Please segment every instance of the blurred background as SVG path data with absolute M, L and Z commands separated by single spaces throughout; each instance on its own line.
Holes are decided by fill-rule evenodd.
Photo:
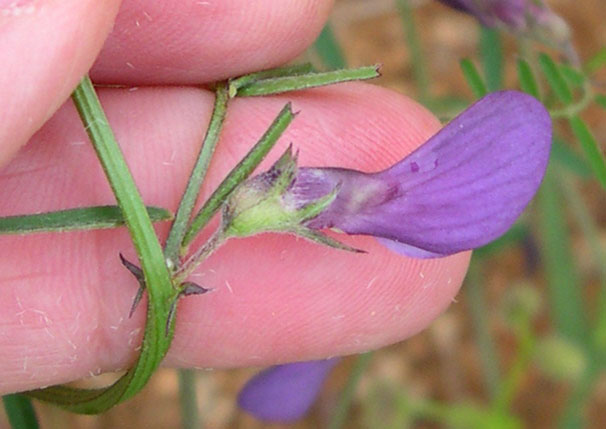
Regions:
M 236 408 L 237 392 L 258 369 L 195 371 L 197 402 L 203 428 L 308 428 L 331 427 L 362 428 L 499 428 L 606 427 L 606 237 L 606 196 L 602 162 L 606 137 L 606 115 L 603 95 L 606 91 L 606 6 L 603 0 L 550 0 L 546 3 L 568 23 L 580 63 L 567 68 L 557 47 L 520 37 L 507 31 L 482 29 L 474 17 L 448 8 L 434 0 L 338 0 L 328 27 L 317 44 L 299 60 L 312 62 L 320 69 L 381 63 L 383 76 L 373 83 L 390 88 L 426 104 L 441 119 L 448 120 L 478 97 L 473 88 L 473 73 L 465 75 L 459 62 L 467 57 L 489 89 L 524 87 L 519 58 L 524 58 L 535 76 L 545 104 L 554 112 L 556 143 L 548 175 L 540 193 L 526 213 L 505 237 L 475 252 L 468 277 L 454 304 L 425 331 L 406 341 L 362 357 L 347 357 L 332 373 L 314 406 L 304 420 L 288 425 L 262 423 Z M 139 396 L 101 416 L 75 416 L 45 405 L 36 405 L 43 428 L 177 428 L 182 427 L 177 371 L 162 368 Z M 568 103 L 558 100 L 560 88 L 541 69 L 538 53 L 547 53 L 559 69 L 574 100 Z M 571 118 L 578 115 L 587 128 L 571 126 Z M 337 409 L 347 411 L 336 427 L 334 418 Z M 352 394 L 350 403 L 343 405 L 344 391 Z M 0 428 L 9 426 L 0 410 Z

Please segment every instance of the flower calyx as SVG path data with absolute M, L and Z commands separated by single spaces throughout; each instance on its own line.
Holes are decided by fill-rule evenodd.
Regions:
M 315 242 L 339 249 L 357 252 L 362 252 L 305 226 L 306 222 L 316 217 L 330 206 L 335 200 L 340 189 L 340 184 L 336 184 L 328 193 L 311 200 L 301 200 L 291 191 L 297 178 L 298 168 L 297 163 L 298 153 L 293 154 L 292 143 L 270 169 L 242 183 L 229 197 L 223 207 L 222 216 L 222 234 L 225 238 L 250 236 L 265 232 L 291 233 Z

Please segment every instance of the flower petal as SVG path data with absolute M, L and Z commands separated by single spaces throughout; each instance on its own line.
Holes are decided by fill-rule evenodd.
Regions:
M 404 253 L 416 257 L 429 257 L 452 254 L 484 245 L 503 234 L 516 220 L 535 193 L 541 181 L 548 162 L 551 140 L 551 119 L 542 104 L 530 96 L 516 91 L 504 91 L 489 94 L 463 112 L 423 145 L 404 159 L 385 171 L 371 175 L 348 170 L 330 169 L 315 169 L 314 176 L 328 188 L 336 183 L 343 184 L 334 204 L 308 225 L 315 228 L 335 227 L 349 234 L 373 235 L 405 244 Z
M 259 373 L 248 382 L 239 394 L 238 403 L 241 408 L 258 418 L 262 420 L 274 422 L 289 422 L 294 421 L 304 416 L 314 402 L 330 370 L 339 362 L 339 358 L 332 359 L 303 362 L 275 366 Z

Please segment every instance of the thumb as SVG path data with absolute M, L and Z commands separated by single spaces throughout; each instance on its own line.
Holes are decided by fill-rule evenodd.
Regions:
M 64 0 L 60 1 L 46 0 L 0 0 L 0 62 L 3 66 L 0 75 L 0 158 L 0 168 L 8 161 L 58 108 L 65 100 L 91 66 L 111 28 L 121 0 Z

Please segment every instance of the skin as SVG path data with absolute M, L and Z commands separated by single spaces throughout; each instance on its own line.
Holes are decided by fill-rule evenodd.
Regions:
M 303 51 L 315 39 L 327 17 L 332 2 L 319 0 L 215 1 L 166 1 L 152 10 L 144 0 L 125 0 L 116 19 L 119 1 L 73 0 L 31 2 L 32 14 L 3 13 L 6 2 L 0 1 L 0 63 L 8 65 L 0 76 L 0 201 L 3 216 L 98 204 L 114 204 L 113 197 L 71 102 L 64 102 L 89 67 L 94 81 L 147 86 L 133 89 L 100 89 L 100 97 L 146 203 L 175 210 L 212 110 L 213 93 L 190 86 L 285 63 Z M 336 236 L 344 242 L 370 252 L 361 256 L 326 248 L 291 236 L 268 234 L 229 242 L 206 261 L 191 279 L 216 291 L 180 301 L 174 342 L 164 364 L 181 367 L 228 367 L 269 364 L 360 352 L 400 341 L 422 330 L 454 300 L 468 266 L 469 252 L 433 260 L 417 260 L 393 254 L 369 237 Z M 140 306 L 131 320 L 126 317 L 138 284 L 119 263 L 118 251 L 136 261 L 126 229 L 0 237 L 0 394 L 80 379 L 94 373 L 129 367 L 135 360 L 144 324 L 145 304 Z M 300 165 L 337 166 L 373 171 L 390 166 L 439 130 L 440 123 L 420 105 L 402 95 L 368 84 L 354 83 L 272 97 L 232 100 L 226 126 L 202 193 L 206 197 L 261 134 L 289 99 L 300 113 L 262 167 L 268 167 L 291 141 L 300 152 Z M 160 238 L 166 238 L 168 224 L 158 224 Z

